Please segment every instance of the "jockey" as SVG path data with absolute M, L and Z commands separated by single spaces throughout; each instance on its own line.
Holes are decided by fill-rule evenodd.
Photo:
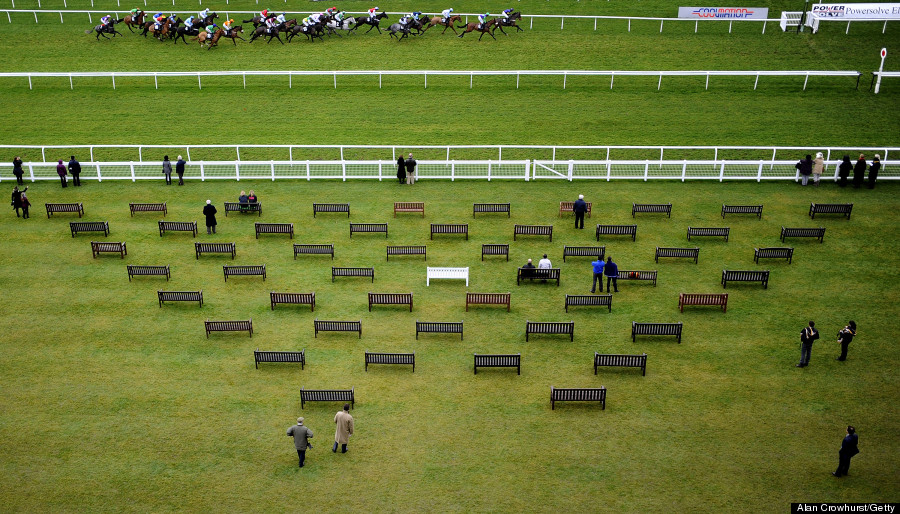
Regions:
M 184 21 L 186 29 L 191 30 L 193 27 L 193 23 L 195 18 L 193 15 Z
M 268 9 L 263 9 L 260 13 L 259 15 L 261 19 L 265 20 L 269 17 L 269 13 Z
M 165 21 L 166 20 L 166 16 L 161 12 L 160 12 L 153 16 L 154 22 L 155 22 L 154 27 L 156 30 L 160 30 L 160 29 L 162 25 Z
M 422 12 L 418 11 L 413 11 L 411 14 L 411 16 L 414 21 L 418 21 L 420 16 L 422 15 Z
M 338 10 L 336 7 L 332 7 L 325 10 L 326 14 L 332 16 L 337 14 Z
M 509 16 L 513 11 L 512 7 L 507 9 L 505 9 L 502 13 L 503 17 L 503 21 L 507 21 L 509 20 Z
M 137 8 L 135 8 L 130 11 L 132 17 L 132 21 L 136 21 L 141 10 Z
M 204 10 L 198 13 L 198 19 L 202 21 L 206 19 L 210 14 L 210 10 L 209 8 L 205 8 Z
M 228 19 L 227 21 L 223 22 L 223 28 L 225 32 L 224 35 L 227 36 L 231 33 L 232 27 L 233 22 L 234 24 L 234 19 Z
M 375 7 L 368 9 L 368 14 L 370 18 L 374 18 L 376 17 L 378 13 L 379 7 L 375 6 L 377 7 Z
M 334 16 L 334 18 L 337 23 L 338 27 L 342 27 L 345 16 L 345 15 L 343 11 L 338 11 Z
M 174 24 L 175 24 L 176 21 L 178 17 L 179 16 L 175 13 L 172 14 L 172 15 L 168 17 L 168 21 L 169 21 Z
M 310 22 L 310 25 L 317 24 L 321 22 L 322 13 L 312 13 L 308 18 Z
M 445 24 L 449 22 L 449 19 L 453 12 L 453 8 L 447 8 L 441 12 L 442 19 L 441 22 Z
M 313 25 L 314 24 L 310 19 L 309 17 L 305 17 L 301 22 L 304 27 L 309 27 Z
M 100 21 L 102 26 L 104 27 L 108 26 L 111 19 L 111 16 L 109 15 L 105 15 L 107 16 L 102 17 Z
M 482 14 L 479 14 L 477 17 L 479 22 L 478 29 L 478 30 L 482 30 L 486 21 L 486 17 L 491 15 L 489 14 L 491 13 L 486 13 Z
M 207 36 L 206 39 L 212 39 L 216 29 L 216 25 L 217 24 L 213 23 L 209 25 L 205 28 Z
M 265 19 L 265 23 L 266 27 L 270 29 L 274 29 L 278 24 L 278 23 L 274 17 L 270 17 Z
M 285 14 L 287 14 L 283 12 L 275 18 L 277 24 L 281 24 L 286 23 L 286 19 Z

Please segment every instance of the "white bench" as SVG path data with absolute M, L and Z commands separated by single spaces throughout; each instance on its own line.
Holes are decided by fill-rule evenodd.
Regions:
M 469 272 L 469 267 L 427 267 L 426 286 L 430 286 L 430 279 L 461 279 L 466 281 L 466 286 L 468 286 Z

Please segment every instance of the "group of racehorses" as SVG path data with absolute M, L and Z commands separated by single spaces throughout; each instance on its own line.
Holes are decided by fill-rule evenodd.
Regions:
M 143 10 L 120 19 L 112 19 L 105 25 L 96 25 L 93 30 L 98 40 L 100 36 L 108 39 L 107 34 L 123 35 L 114 28 L 116 24 L 124 23 L 133 34 L 136 27 L 143 36 L 151 35 L 161 41 L 172 40 L 176 43 L 180 39 L 187 45 L 186 36 L 192 36 L 192 40 L 209 49 L 217 45 L 221 37 L 229 38 L 236 46 L 236 39 L 246 40 L 240 35 L 244 33 L 242 25 L 233 26 L 228 32 L 218 27 L 211 37 L 204 28 L 212 23 L 219 17 L 214 11 L 205 18 L 194 22 L 192 27 L 184 26 L 181 17 L 169 18 L 159 25 L 153 20 L 147 21 Z M 364 26 L 369 26 L 367 33 L 374 29 L 381 33 L 380 21 L 389 17 L 386 13 L 379 13 L 373 16 L 349 17 L 340 19 L 333 14 L 322 15 L 317 23 L 306 24 L 298 23 L 296 19 L 290 19 L 270 27 L 264 18 L 258 15 L 242 23 L 252 23 L 254 27 L 249 42 L 261 37 L 268 42 L 276 38 L 282 45 L 281 33 L 289 43 L 296 35 L 303 34 L 311 42 L 318 38 L 323 41 L 325 35 L 336 35 L 340 37 L 339 31 L 352 32 Z M 449 28 L 461 38 L 468 32 L 480 32 L 479 41 L 485 33 L 496 39 L 493 33 L 497 30 L 508 36 L 502 27 L 513 27 L 522 32 L 516 21 L 521 19 L 520 12 L 513 12 L 508 17 L 496 18 L 480 23 L 468 23 L 457 26 L 453 25 L 462 20 L 458 14 L 448 17 L 421 15 L 417 17 L 407 16 L 404 23 L 394 23 L 384 30 L 399 41 L 409 36 L 423 34 L 433 26 L 444 26 L 443 34 Z M 463 32 L 458 33 L 457 28 Z

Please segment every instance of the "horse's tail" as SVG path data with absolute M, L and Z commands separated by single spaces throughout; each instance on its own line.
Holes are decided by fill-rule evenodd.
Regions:
M 93 30 L 91 29 L 87 29 L 89 30 L 85 30 L 85 34 L 89 34 L 93 32 Z
M 468 24 L 465 25 L 455 27 L 461 29 L 465 29 L 468 28 Z

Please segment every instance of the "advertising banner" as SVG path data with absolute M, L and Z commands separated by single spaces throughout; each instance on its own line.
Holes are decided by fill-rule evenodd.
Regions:
M 859 19 L 884 18 L 900 19 L 900 3 L 851 3 L 847 4 L 816 4 L 811 7 L 811 12 L 817 16 L 824 18 Z
M 678 17 L 689 19 L 768 19 L 768 8 L 726 7 L 679 7 Z

